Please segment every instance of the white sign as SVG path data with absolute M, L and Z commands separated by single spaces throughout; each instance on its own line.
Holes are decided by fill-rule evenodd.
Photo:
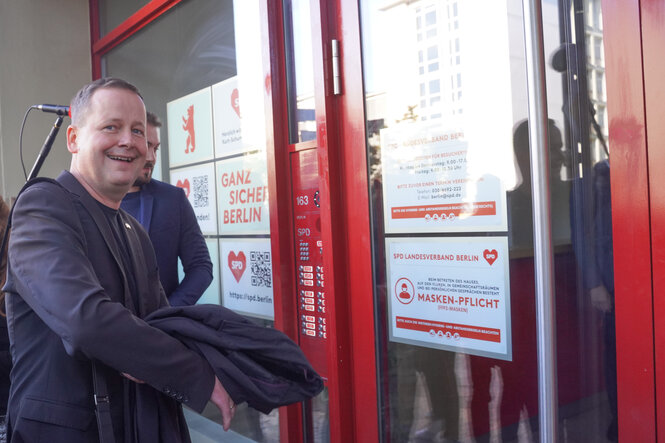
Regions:
M 211 88 L 208 87 L 167 103 L 167 110 L 169 158 L 170 167 L 179 166 L 209 160 L 214 157 L 213 146 Z
M 240 100 L 237 77 L 232 77 L 212 86 L 213 111 L 215 151 L 215 156 L 219 158 L 243 152 L 243 138 L 241 126 L 241 115 Z
M 390 330 L 390 340 L 410 344 L 507 360 L 512 360 L 508 258 L 508 243 L 506 237 L 458 237 L 454 238 L 432 238 L 386 239 Z
M 184 168 L 170 171 L 171 184 L 179 187 L 183 189 L 194 211 L 202 233 L 208 235 L 213 235 L 217 234 L 217 219 L 215 189 L 215 175 L 214 164 L 209 163 L 202 165 Z
M 221 239 L 220 243 L 222 287 L 222 305 L 237 312 L 262 318 L 274 320 L 274 304 L 272 284 L 272 268 L 270 244 L 270 239 L 250 239 L 228 240 Z
M 270 234 L 270 221 L 268 195 L 267 168 L 264 151 L 254 154 L 231 158 L 217 162 L 217 189 L 219 220 L 219 235 L 236 234 Z
M 468 143 L 463 132 L 427 122 L 403 124 L 381 130 L 381 152 L 385 226 L 385 233 L 475 231 L 507 231 L 505 187 L 501 179 L 488 168 L 473 159 L 482 158 L 470 151 L 479 148 Z

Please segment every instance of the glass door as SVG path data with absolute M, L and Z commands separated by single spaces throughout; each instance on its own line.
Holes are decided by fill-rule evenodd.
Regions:
M 560 441 L 617 441 L 617 425 L 612 218 L 610 202 L 610 152 L 605 91 L 604 42 L 600 0 L 542 1 L 547 92 L 547 151 L 539 152 L 531 145 L 528 103 L 527 65 L 521 0 L 462 1 L 458 0 L 378 1 L 360 0 L 360 13 L 373 243 L 381 438 L 385 441 L 537 441 L 540 432 L 537 327 L 534 229 L 533 164 L 545 157 L 551 230 L 556 349 L 555 386 Z

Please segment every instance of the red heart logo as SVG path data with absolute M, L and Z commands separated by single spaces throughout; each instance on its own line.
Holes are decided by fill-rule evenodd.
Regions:
M 241 250 L 236 256 L 235 252 L 231 251 L 228 256 L 228 265 L 238 284 L 245 270 L 246 266 L 246 259 L 245 255 Z
M 240 113 L 239 100 L 239 93 L 237 88 L 236 88 L 232 91 L 231 98 L 231 104 L 235 112 L 237 113 L 238 117 L 241 117 Z
M 498 253 L 495 249 L 491 250 L 485 249 L 483 253 L 483 255 L 486 261 L 491 265 L 495 262 L 498 257 Z
M 190 191 L 190 184 L 188 179 L 186 178 L 184 181 L 184 182 L 180 180 L 177 181 L 176 186 L 185 190 L 186 196 L 189 197 Z

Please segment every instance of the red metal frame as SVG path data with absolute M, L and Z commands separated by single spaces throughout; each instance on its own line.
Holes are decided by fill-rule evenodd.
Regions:
M 144 6 L 125 20 L 118 26 L 100 38 L 99 9 L 99 0 L 89 0 L 91 31 L 92 65 L 94 79 L 101 77 L 101 57 L 106 53 L 172 8 L 183 0 L 153 0 Z
M 337 119 L 341 124 L 337 127 L 340 144 L 340 164 L 342 169 L 339 182 L 340 194 L 345 205 L 342 218 L 337 218 L 346 229 L 345 239 L 348 297 L 346 314 L 351 340 L 351 380 L 353 428 L 353 441 L 364 442 L 379 441 L 376 350 L 375 317 L 372 276 L 372 260 L 369 192 L 363 83 L 359 9 L 358 2 L 346 2 L 339 0 L 335 4 L 336 9 L 328 14 L 340 42 L 340 51 L 342 82 L 342 93 L 339 97 Z
M 665 138 L 665 127 L 662 123 L 662 117 L 665 112 L 665 89 L 662 84 L 662 80 L 665 76 L 665 60 L 662 56 L 662 49 L 665 44 L 665 33 L 662 27 L 662 19 L 665 15 L 665 3 L 661 2 L 642 0 L 641 5 L 641 19 L 645 107 L 646 113 L 650 192 L 651 228 L 653 279 L 653 305 L 654 331 L 656 418 L 656 423 L 665 424 L 665 348 L 665 326 L 662 321 L 665 316 L 665 178 L 661 172 L 665 161 L 665 150 L 662 145 Z M 658 441 L 665 441 L 665 426 L 656 426 Z
M 93 42 L 93 52 L 102 54 L 106 52 L 131 36 L 173 7 L 183 0 L 153 0 L 147 4 L 129 17 L 118 26 L 102 37 Z
M 645 116 L 645 96 L 648 113 L 654 104 L 644 88 L 643 75 L 650 85 L 652 72 L 644 72 L 642 62 L 642 42 L 639 0 L 602 0 L 603 11 L 608 112 L 610 130 L 612 207 L 615 271 L 615 290 L 619 419 L 619 441 L 656 442 L 656 427 L 653 307 L 651 242 L 648 162 L 656 161 L 658 154 L 650 152 L 647 159 L 647 136 Z M 654 246 L 658 245 L 663 230 L 654 229 Z M 654 282 L 654 287 L 661 288 L 665 280 L 662 275 Z M 662 260 L 660 251 L 654 251 L 654 263 Z M 649 141 L 652 137 L 651 130 L 658 132 L 657 123 L 649 130 Z M 646 43 L 647 50 L 651 52 L 650 43 Z M 657 16 L 652 19 L 655 27 Z M 663 180 L 652 176 L 652 180 Z M 662 357 L 662 350 L 657 353 Z
M 273 284 L 275 307 L 275 327 L 283 331 L 294 340 L 298 341 L 297 300 L 295 296 L 295 258 L 293 230 L 288 228 L 293 225 L 292 216 L 293 211 L 291 193 L 292 186 L 291 181 L 288 136 L 286 75 L 284 61 L 284 36 L 282 19 L 283 15 L 281 2 L 262 1 L 261 6 L 261 13 L 267 15 L 268 33 L 271 44 L 269 53 L 270 79 L 270 103 L 267 103 L 267 109 L 273 109 L 272 122 L 268 122 L 266 145 L 274 149 L 267 149 L 267 162 L 270 214 L 271 238 L 271 247 L 273 263 Z M 303 412 L 300 403 L 280 409 L 280 441 L 303 442 Z
M 348 317 L 342 307 L 346 306 L 349 286 L 346 277 L 346 256 L 344 236 L 344 222 L 340 223 L 344 208 L 337 181 L 341 179 L 339 152 L 340 142 L 337 136 L 339 121 L 336 114 L 336 98 L 329 95 L 330 54 L 329 43 L 334 31 L 329 28 L 327 20 L 328 14 L 326 0 L 310 2 L 312 33 L 313 63 L 315 90 L 315 103 L 317 138 L 317 150 L 320 180 L 321 212 L 321 235 L 324 247 L 323 261 L 326 272 L 326 293 L 335 295 L 331 301 L 328 295 L 328 312 L 330 323 L 328 350 L 328 377 L 330 439 L 333 443 L 351 441 L 352 415 L 349 406 L 351 402 L 349 349 L 350 337 L 347 323 Z
M 99 40 L 100 31 L 99 14 L 99 0 L 89 0 L 90 29 L 91 53 L 92 75 L 92 79 L 95 80 L 101 77 L 101 55 L 95 52 L 93 48 L 94 44 Z
M 287 105 L 285 85 L 285 58 L 281 25 L 282 9 L 277 2 L 271 2 L 271 39 L 278 54 L 273 53 L 273 95 L 279 91 L 280 97 L 274 97 L 275 121 L 276 134 L 275 152 L 270 154 L 269 169 L 275 181 L 275 192 L 271 191 L 271 208 L 279 208 L 280 213 L 271 213 L 271 227 L 274 257 L 283 276 L 295 276 L 295 269 L 290 268 L 295 261 L 292 231 L 283 227 L 293 225 L 287 214 L 292 212 L 290 175 L 280 171 L 288 171 L 288 152 L 317 148 L 320 177 L 320 192 L 322 204 L 321 210 L 324 251 L 324 264 L 326 271 L 326 291 L 334 295 L 334 303 L 328 305 L 331 333 L 328 340 L 328 373 L 330 437 L 333 442 L 358 441 L 378 441 L 378 420 L 375 359 L 375 345 L 369 209 L 362 84 L 358 81 L 349 82 L 341 96 L 332 96 L 330 81 L 330 39 L 341 39 L 342 55 L 343 78 L 361 79 L 361 67 L 358 6 L 320 1 L 311 5 L 317 140 L 283 147 L 288 141 Z M 284 308 L 283 327 L 291 318 L 296 326 L 293 281 L 277 297 Z M 288 432 L 289 441 L 298 433 Z M 277 141 L 277 130 L 281 135 L 281 141 Z M 295 422 L 288 429 L 294 430 Z

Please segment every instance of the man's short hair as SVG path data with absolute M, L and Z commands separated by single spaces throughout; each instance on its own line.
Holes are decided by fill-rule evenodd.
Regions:
M 109 88 L 122 89 L 133 92 L 143 100 L 143 98 L 136 86 L 122 79 L 110 77 L 105 77 L 94 81 L 86 85 L 79 90 L 70 103 L 70 109 L 71 119 L 73 124 L 82 124 L 83 120 L 82 119 L 89 105 L 91 98 L 97 90 Z
M 157 115 L 151 112 L 147 111 L 146 115 L 147 117 L 147 124 L 155 127 L 159 128 L 162 126 L 162 122 Z

